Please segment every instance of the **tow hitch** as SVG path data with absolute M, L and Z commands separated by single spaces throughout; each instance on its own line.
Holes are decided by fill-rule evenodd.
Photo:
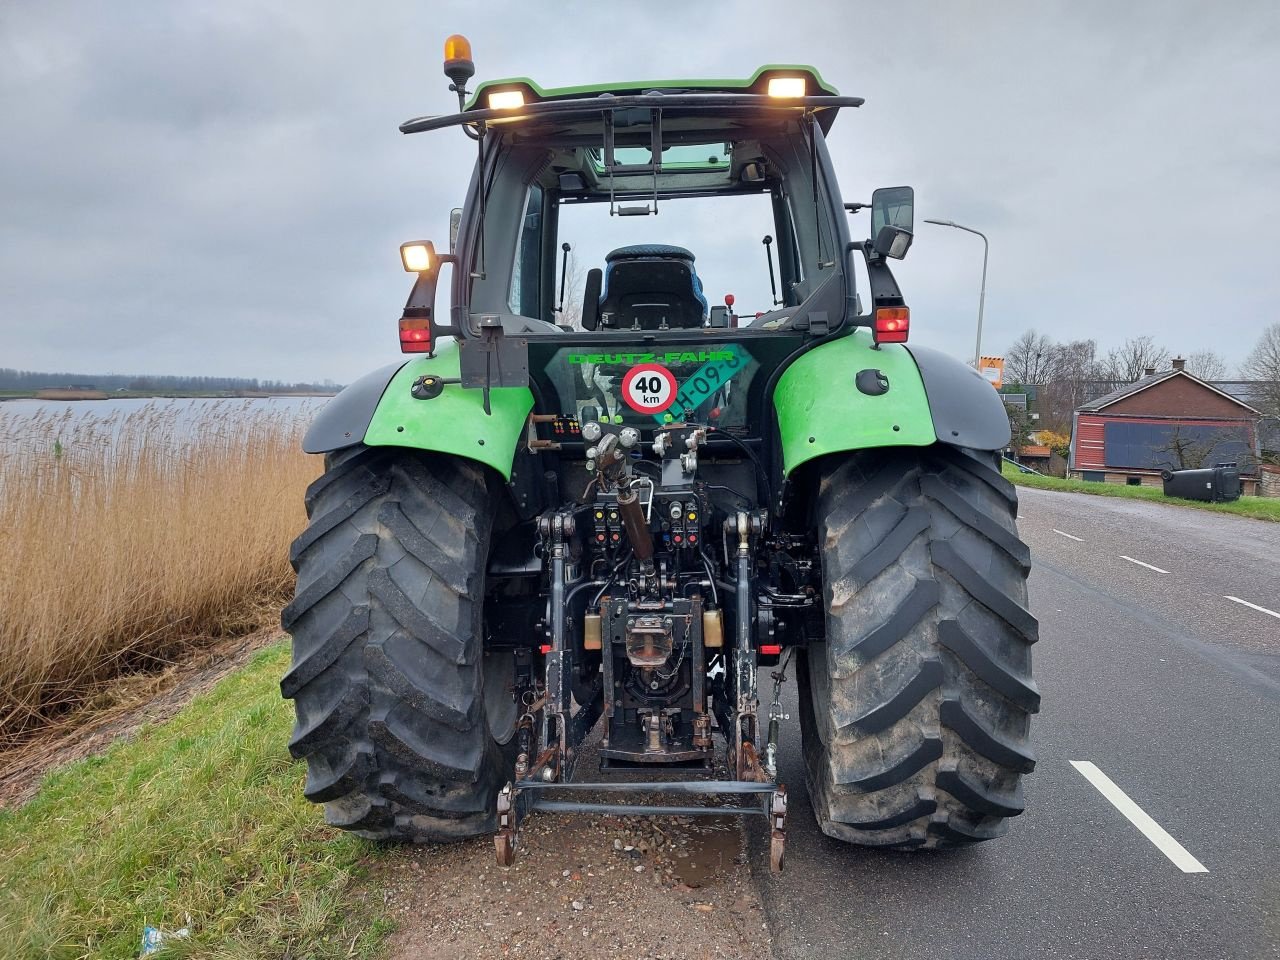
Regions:
M 772 872 L 780 872 L 783 866 L 787 805 L 786 786 L 769 781 L 665 781 L 630 783 L 607 782 L 559 783 L 531 779 L 507 783 L 500 792 L 497 801 L 499 829 L 494 839 L 497 863 L 507 868 L 513 864 L 518 846 L 520 826 L 527 815 L 536 810 L 554 813 L 593 813 L 624 816 L 763 816 L 768 819 L 770 834 L 770 866 Z M 712 805 L 663 805 L 591 802 L 555 797 L 556 792 L 571 795 L 596 792 L 605 793 L 650 794 L 655 793 L 703 796 L 746 797 L 755 801 L 747 805 L 724 803 Z

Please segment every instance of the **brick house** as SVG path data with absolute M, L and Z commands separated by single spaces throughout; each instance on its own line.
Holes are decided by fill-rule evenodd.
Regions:
M 1185 361 L 1175 358 L 1170 369 L 1159 373 L 1150 368 L 1144 377 L 1083 404 L 1074 413 L 1068 476 L 1086 480 L 1159 486 L 1163 469 L 1195 468 L 1228 460 L 1239 463 L 1244 494 L 1256 494 L 1259 480 L 1257 431 L 1261 413 L 1240 399 L 1185 371 Z

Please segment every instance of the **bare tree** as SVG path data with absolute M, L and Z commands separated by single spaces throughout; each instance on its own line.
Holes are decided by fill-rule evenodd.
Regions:
M 1133 382 L 1144 376 L 1146 370 L 1152 368 L 1159 370 L 1167 366 L 1170 356 L 1167 349 L 1157 346 L 1153 338 L 1146 336 L 1127 339 L 1121 347 L 1108 352 L 1102 364 L 1104 379 L 1128 382 Z
M 1046 385 L 1040 390 L 1039 403 L 1042 427 L 1061 432 L 1070 432 L 1073 412 L 1085 401 L 1089 382 L 1099 379 L 1096 342 L 1091 339 L 1053 345 L 1044 377 Z
M 1274 323 L 1264 329 L 1257 343 L 1241 367 L 1241 375 L 1246 378 L 1260 382 L 1261 388 L 1258 392 L 1258 399 L 1264 413 L 1274 416 L 1280 416 L 1280 323 Z
M 1204 380 L 1211 381 L 1228 379 L 1228 366 L 1226 361 L 1223 357 L 1212 350 L 1202 350 L 1190 353 L 1187 357 L 1185 367 L 1186 371 Z
M 1043 384 L 1050 365 L 1054 343 L 1048 336 L 1029 329 L 1017 338 L 1005 354 L 1005 382 L 1020 385 Z

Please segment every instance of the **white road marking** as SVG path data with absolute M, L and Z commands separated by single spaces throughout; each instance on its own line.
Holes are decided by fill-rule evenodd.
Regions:
M 1233 601 L 1260 612 L 1280 619 L 1280 613 L 1252 603 L 1234 596 L 1225 596 L 1225 599 Z
M 1114 806 L 1131 822 L 1172 862 L 1185 873 L 1208 873 L 1207 869 L 1117 786 L 1114 782 L 1091 761 L 1071 761 L 1072 766 L 1083 776 Z
M 1125 555 L 1120 555 L 1120 558 L 1162 574 L 1169 574 L 1169 571 L 1160 568 Z
M 1083 538 L 1078 537 L 1055 528 L 1054 527 L 1053 532 L 1078 542 L 1084 542 Z

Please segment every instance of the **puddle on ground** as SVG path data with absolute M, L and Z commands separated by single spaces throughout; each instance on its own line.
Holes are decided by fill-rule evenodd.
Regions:
M 702 887 L 714 882 L 728 873 L 741 853 L 740 817 L 725 816 L 702 819 L 694 826 L 682 833 L 682 843 L 678 843 L 675 851 L 666 851 L 671 856 L 674 879 L 690 887 Z

